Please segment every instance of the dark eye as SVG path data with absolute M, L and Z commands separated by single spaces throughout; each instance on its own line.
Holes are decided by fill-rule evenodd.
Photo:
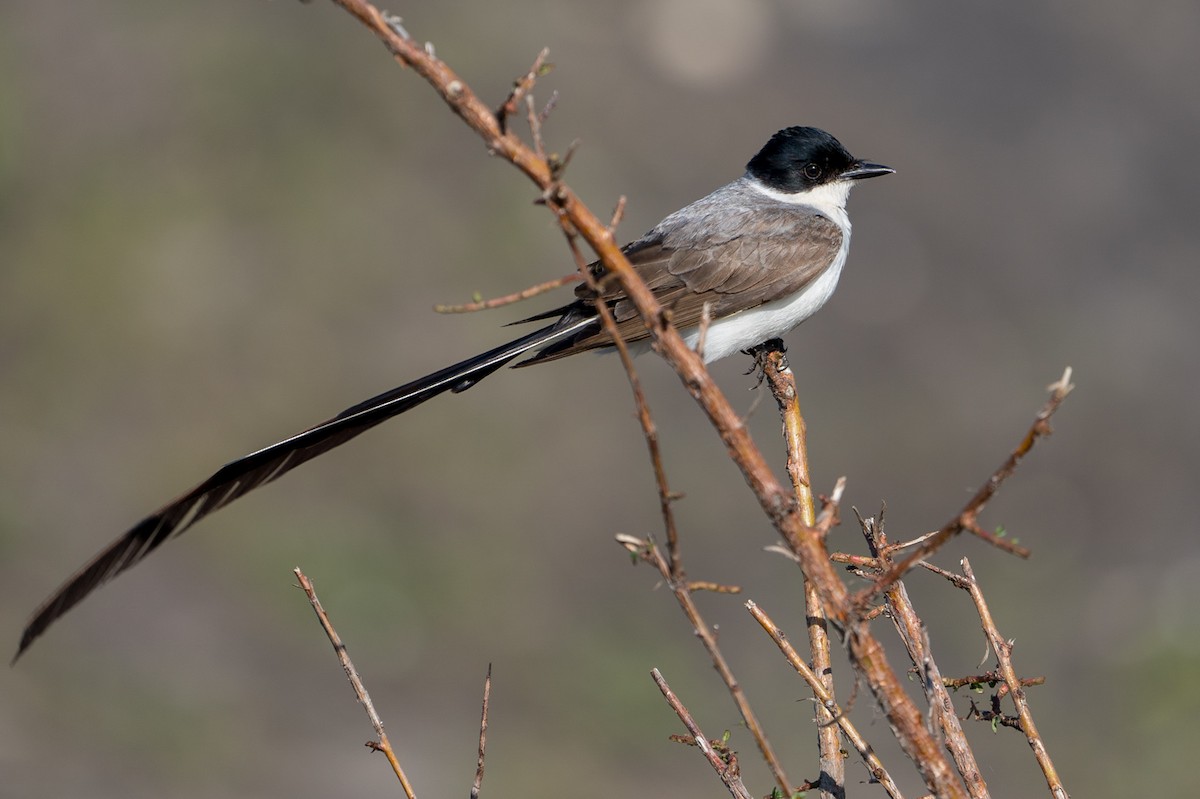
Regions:
M 805 177 L 811 180 L 817 180 L 822 176 L 823 172 L 822 167 L 815 163 L 809 162 L 811 163 L 806 164 L 803 170 Z

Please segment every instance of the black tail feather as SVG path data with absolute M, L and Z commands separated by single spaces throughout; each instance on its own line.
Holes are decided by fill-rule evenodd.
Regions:
M 230 462 L 198 486 L 157 510 L 109 545 L 67 581 L 36 610 L 24 629 L 14 661 L 54 622 L 96 589 L 138 563 L 168 539 L 176 537 L 201 519 L 251 491 L 274 480 L 307 461 L 333 449 L 373 427 L 442 393 L 463 391 L 520 356 L 572 336 L 594 324 L 594 319 L 568 316 L 551 325 L 509 343 L 359 403 L 328 420 L 294 436 Z

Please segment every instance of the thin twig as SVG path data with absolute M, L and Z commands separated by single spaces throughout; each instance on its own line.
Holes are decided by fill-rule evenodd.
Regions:
M 921 561 L 918 565 L 925 569 L 946 579 L 957 587 L 965 590 L 969 588 L 969 582 L 961 575 L 939 567 L 926 561 Z
M 617 537 L 618 542 L 628 551 L 654 566 L 672 591 L 695 633 L 710 656 L 714 667 L 723 681 L 778 786 L 786 796 L 790 796 L 798 788 L 788 777 L 745 693 L 724 656 L 711 626 L 704 619 L 690 592 L 688 583 L 673 579 L 671 568 L 659 549 L 652 541 L 638 539 L 631 536 L 622 535 Z
M 623 219 L 627 203 L 627 199 L 625 195 L 620 195 L 615 207 L 610 221 L 608 225 L 608 230 L 613 234 Z
M 964 521 L 964 528 L 971 533 L 992 546 L 1024 559 L 1031 558 L 1032 550 L 998 534 L 984 530 L 978 523 L 977 519 L 969 519 Z
M 486 742 L 488 724 L 492 671 L 492 664 L 489 663 L 485 679 L 483 695 L 477 761 L 477 768 L 474 781 L 470 794 L 471 799 L 478 799 L 484 774 L 485 764 Z
M 774 621 L 754 602 L 748 601 L 744 604 L 750 613 L 779 648 L 788 662 L 808 684 L 817 699 L 816 703 L 824 709 L 830 720 L 827 725 L 832 730 L 836 739 L 839 728 L 859 754 L 872 776 L 872 780 L 881 784 L 891 798 L 903 799 L 900 790 L 870 745 L 840 708 L 817 671 L 803 660 Z
M 703 409 L 774 527 L 800 558 L 807 577 L 814 581 L 834 623 L 849 625 L 857 616 L 847 587 L 839 577 L 815 531 L 802 523 L 790 493 L 781 485 L 761 451 L 755 446 L 741 417 L 711 379 L 703 363 L 671 325 L 652 291 L 636 274 L 606 225 L 590 212 L 569 188 L 557 181 L 560 172 L 508 130 L 501 130 L 495 115 L 451 68 L 386 16 L 364 0 L 333 0 L 378 35 L 395 59 L 412 69 L 432 86 L 452 110 L 480 135 L 491 154 L 508 160 L 539 186 L 548 205 L 571 220 L 573 227 L 586 240 L 642 318 L 654 348 L 678 374 L 683 385 Z M 956 799 L 965 795 L 952 768 L 923 724 L 922 714 L 905 691 L 899 676 L 888 664 L 881 643 L 866 629 L 856 625 L 848 631 L 848 651 L 896 733 L 900 745 L 917 767 L 929 790 L 943 799 Z
M 1021 441 L 1005 461 L 989 478 L 956 516 L 931 537 L 877 579 L 875 583 L 857 593 L 852 600 L 856 609 L 862 609 L 870 605 L 873 598 L 901 577 L 916 564 L 925 559 L 958 533 L 976 523 L 977 517 L 1005 480 L 1014 473 L 1018 464 L 1032 448 L 1038 439 L 1051 434 L 1050 419 L 1074 387 L 1071 383 L 1072 370 L 1068 366 L 1059 380 L 1047 387 L 1051 396 L 1036 416 L 1035 420 Z
M 558 278 L 534 285 L 510 294 L 486 300 L 476 300 L 469 303 L 459 304 L 437 304 L 432 307 L 436 313 L 447 314 L 466 313 L 492 309 L 531 298 L 573 282 L 577 282 L 582 279 L 578 271 Z
M 538 114 L 538 119 L 540 123 L 544 123 L 556 107 L 558 103 L 559 95 L 557 90 L 553 90 L 550 97 Z M 571 147 L 577 146 L 577 140 L 572 143 Z
M 710 581 L 686 581 L 686 587 L 690 592 L 705 591 L 716 593 L 731 594 L 740 594 L 742 591 L 741 586 L 722 584 Z
M 932 715 L 970 796 L 974 799 L 986 799 L 990 796 L 987 785 L 959 719 L 955 713 L 953 703 L 933 654 L 932 647 L 926 627 L 914 609 L 903 581 L 899 579 L 884 592 L 885 605 L 918 675 Z M 869 548 L 878 559 L 877 574 L 892 564 L 888 552 L 895 551 L 894 545 L 888 545 L 881 512 L 879 520 L 858 518 L 860 526 Z
M 348 655 L 347 649 L 335 630 L 326 612 L 319 601 L 312 583 L 297 567 L 294 573 L 308 598 L 352 686 L 359 703 L 363 706 L 378 737 L 378 741 L 369 743 L 367 747 L 384 752 L 402 786 L 403 791 L 408 799 L 415 799 L 415 793 L 386 735 L 382 721 L 375 709 L 363 682 Z
M 549 48 L 543 48 L 538 55 L 527 73 L 514 81 L 513 87 L 505 101 L 496 112 L 496 117 L 502 131 L 507 132 L 507 119 L 517 113 L 518 107 L 527 93 L 531 91 L 537 79 L 546 74 L 553 68 L 553 64 L 548 64 Z
M 933 537 L 937 535 L 939 531 L 934 530 L 907 541 L 896 543 L 887 543 L 880 547 L 881 554 L 890 557 L 901 551 L 921 544 Z
M 652 677 L 668 703 L 680 719 L 691 736 L 694 742 L 717 773 L 731 794 L 736 799 L 752 799 L 751 795 L 742 782 L 739 770 L 723 760 L 706 737 L 687 709 L 671 689 L 656 667 L 651 673 Z
M 546 163 L 547 157 L 541 133 L 542 117 L 536 112 L 534 99 L 531 95 L 525 97 L 527 123 L 529 127 L 535 151 L 539 159 Z
M 981 674 L 952 678 L 943 676 L 943 683 L 947 688 L 954 690 L 965 687 L 988 685 L 995 686 L 999 684 L 998 692 L 1005 696 L 1009 690 L 1002 674 L 997 671 L 993 670 Z M 1047 679 L 1043 676 L 1028 678 L 1020 678 L 1019 681 L 1022 687 L 1043 686 Z
M 1047 781 L 1051 794 L 1057 799 L 1068 799 L 1068 794 L 1060 779 L 1034 722 L 1026 696 L 1011 659 L 1012 643 L 1004 639 L 999 632 L 968 560 L 965 556 L 961 562 L 964 575 L 969 582 L 968 589 L 977 609 L 985 635 L 996 655 L 998 664 L 1018 712 L 1021 728 Z
M 613 342 L 630 386 L 654 475 L 670 560 L 671 580 L 685 581 L 678 531 L 674 516 L 673 503 L 683 496 L 671 490 L 662 457 L 657 426 L 652 415 L 629 349 L 608 306 L 604 303 L 597 303 L 596 308 L 603 327 Z M 600 288 L 578 247 L 576 235 L 568 220 L 558 214 L 559 221 L 580 274 L 598 294 Z M 625 204 L 619 201 L 612 221 L 615 226 Z

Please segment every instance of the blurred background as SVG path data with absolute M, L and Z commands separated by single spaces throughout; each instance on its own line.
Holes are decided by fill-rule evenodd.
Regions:
M 473 1 L 389 6 L 494 106 L 545 45 L 557 67 L 536 89 L 540 102 L 559 92 L 544 134 L 554 150 L 582 140 L 566 179 L 601 216 L 626 194 L 625 240 L 732 177 L 777 128 L 802 123 L 831 130 L 852 152 L 896 167 L 897 175 L 860 186 L 851 202 L 855 241 L 838 295 L 787 341 L 802 389 L 817 490 L 848 475 L 846 506 L 886 516 L 897 540 L 940 527 L 1013 448 L 1067 364 L 1078 383 L 1054 427 L 983 517 L 1035 550 L 1026 563 L 963 538 L 935 559 L 948 568 L 970 555 L 1021 673 L 1049 678 L 1031 693 L 1035 718 L 1074 796 L 1183 795 L 1197 787 L 1189 758 L 1200 701 L 1200 545 L 1196 537 L 1198 172 L 1200 5 L 1179 1 L 900 5 L 860 1 L 670 0 L 607 3 Z M 508 293 L 573 268 L 555 223 L 523 176 L 497 159 L 360 25 L 328 3 L 179 3 L 99 2 L 4 4 L 0 25 L 0 641 L 13 649 L 29 610 L 101 545 L 229 459 L 287 436 L 366 397 L 506 340 L 505 323 L 562 302 L 567 293 L 480 315 L 436 316 L 432 304 Z M 369 796 L 396 790 L 385 763 L 360 746 L 372 735 L 290 571 L 305 568 L 347 641 L 420 794 L 466 792 L 473 775 L 481 682 L 489 661 L 496 668 L 485 796 L 725 795 L 696 751 L 667 741 L 680 728 L 647 675 L 658 666 L 712 737 L 729 729 L 754 793 L 772 788 L 748 735 L 669 593 L 612 542 L 613 533 L 660 534 L 655 490 L 619 362 L 596 356 L 504 375 L 384 426 L 216 515 L 72 612 L 0 679 L 0 794 L 35 797 Z M 817 776 L 805 689 L 740 607 L 750 597 L 802 639 L 801 585 L 794 565 L 761 550 L 776 538 L 700 413 L 660 361 L 638 362 L 660 429 L 691 576 L 744 586 L 744 597 L 702 596 L 702 605 L 795 780 Z M 907 581 L 946 675 L 975 673 L 986 650 L 967 597 L 928 574 Z M 967 725 L 995 797 L 1039 795 L 1045 785 L 1020 734 Z M 738 358 L 712 370 L 783 474 L 777 417 Z M 862 689 L 853 714 L 912 796 L 921 790 Z M 849 796 L 881 796 L 860 764 L 849 762 Z M 835 533 L 836 548 L 863 550 L 852 521 Z

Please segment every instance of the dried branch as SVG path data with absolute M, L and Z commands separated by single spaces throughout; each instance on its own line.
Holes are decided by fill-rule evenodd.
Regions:
M 964 529 L 992 546 L 1024 559 L 1029 559 L 1033 553 L 1030 549 L 1019 544 L 1012 540 L 1002 537 L 1002 535 L 984 530 L 975 519 L 965 519 L 963 523 Z
M 703 618 L 691 594 L 688 582 L 673 579 L 672 568 L 652 541 L 642 540 L 626 535 L 620 535 L 616 539 L 627 551 L 655 567 L 673 593 L 698 638 L 712 659 L 713 665 L 723 681 L 778 786 L 785 796 L 791 796 L 798 788 L 789 779 L 750 703 L 724 656 L 711 626 Z
M 896 581 L 884 591 L 886 609 L 918 674 L 934 721 L 938 726 L 957 769 L 972 799 L 988 799 L 990 794 L 962 725 L 954 710 L 953 703 L 933 654 L 927 629 L 913 607 L 903 581 Z M 888 552 L 895 551 L 894 546 L 888 544 L 881 511 L 879 520 L 858 518 L 861 530 L 873 555 L 877 557 L 876 573 L 884 571 L 892 564 Z
M 769 519 L 800 560 L 806 576 L 813 582 L 834 623 L 848 630 L 848 652 L 879 704 L 904 751 L 918 768 L 929 790 L 943 799 L 964 797 L 963 789 L 933 736 L 924 727 L 922 714 L 905 691 L 898 675 L 889 667 L 881 645 L 866 627 L 854 621 L 859 617 L 848 590 L 834 570 L 817 531 L 803 522 L 793 496 L 779 483 L 766 460 L 751 439 L 744 422 L 710 378 L 700 358 L 688 348 L 647 286 L 639 279 L 620 250 L 609 228 L 585 207 L 568 187 L 558 182 L 558 169 L 499 124 L 495 113 L 484 104 L 454 71 L 434 55 L 433 47 L 419 45 L 398 22 L 362 0 L 332 0 L 373 30 L 397 60 L 415 71 L 433 87 L 453 111 L 481 136 L 490 152 L 511 162 L 538 185 L 549 208 L 569 221 L 592 248 L 642 317 L 655 348 L 679 375 L 684 386 L 705 411 Z
M 736 760 L 728 762 L 720 756 L 706 737 L 687 709 L 670 688 L 658 669 L 653 669 L 651 673 L 662 694 L 687 729 L 694 743 L 701 751 L 712 766 L 735 799 L 753 799 L 742 782 Z
M 872 776 L 872 780 L 882 785 L 889 796 L 895 799 L 903 799 L 900 790 L 870 745 L 837 704 L 833 694 L 826 689 L 824 681 L 815 667 L 810 668 L 791 645 L 786 636 L 768 615 L 751 600 L 744 605 L 780 649 L 789 663 L 808 684 L 816 697 L 817 702 L 831 721 L 820 726 L 829 728 L 840 745 L 837 733 L 839 728 L 859 754 Z
M 953 678 L 944 677 L 942 681 L 947 688 L 954 690 L 966 687 L 989 685 L 994 687 L 999 684 L 998 692 L 1002 696 L 1007 694 L 1009 689 L 1002 674 L 997 671 L 993 670 L 980 674 Z M 1046 680 L 1044 676 L 1029 678 L 1020 678 L 1019 682 L 1023 687 L 1040 686 L 1045 684 Z
M 507 124 L 509 117 L 515 115 L 520 104 L 527 93 L 531 91 L 537 79 L 549 73 L 554 65 L 548 63 L 549 49 L 545 47 L 538 55 L 527 73 L 514 81 L 513 87 L 505 101 L 496 112 L 496 118 L 502 132 L 507 132 Z
M 966 557 L 961 562 L 963 573 L 968 582 L 968 589 L 977 609 L 985 635 L 996 656 L 999 667 L 1017 710 L 1021 728 L 1047 781 L 1051 794 L 1057 799 L 1068 799 L 1068 795 L 1049 756 L 1048 752 L 1035 724 L 1022 684 L 1017 675 L 1011 659 L 1012 643 L 1002 637 L 997 628 L 969 562 Z
M 812 667 L 819 677 L 826 699 L 816 702 L 818 745 L 821 774 L 819 785 L 822 795 L 828 799 L 845 796 L 845 760 L 833 716 L 826 706 L 836 700 L 826 608 L 816 587 L 806 576 L 804 583 L 805 606 Z M 792 483 L 802 523 L 811 528 L 817 524 L 806 450 L 806 423 L 801 412 L 794 375 L 787 360 L 781 339 L 774 339 L 762 345 L 757 352 L 763 366 L 763 375 L 770 386 L 781 417 L 787 454 L 786 468 Z
M 484 774 L 485 764 L 486 740 L 488 724 L 492 671 L 492 665 L 489 663 L 485 679 L 482 705 L 476 774 L 470 794 L 471 799 L 478 799 Z
M 763 376 L 770 386 L 778 407 L 783 425 L 783 432 L 787 450 L 786 468 L 792 483 L 801 515 L 805 524 L 811 527 L 816 524 L 814 500 L 807 461 L 806 438 L 806 424 L 800 409 L 794 374 L 789 366 L 783 341 L 777 338 L 766 342 L 753 351 L 763 368 Z
M 1072 371 L 1069 366 L 1059 380 L 1046 388 L 1052 395 L 1036 416 L 1034 422 L 1018 445 L 1005 461 L 977 491 L 960 512 L 937 532 L 876 580 L 875 584 L 859 592 L 853 599 L 855 608 L 861 610 L 869 606 L 874 597 L 901 577 L 916 564 L 923 560 L 960 532 L 976 525 L 978 516 L 1005 480 L 1013 474 L 1018 464 L 1040 438 L 1050 435 L 1052 431 L 1048 421 L 1074 387 L 1070 382 Z
M 499 297 L 486 300 L 476 300 L 469 303 L 459 304 L 437 304 L 432 307 L 436 313 L 449 314 L 466 313 L 492 309 L 528 299 L 582 279 L 581 275 L 576 272 L 558 278 L 534 285 L 513 293 Z
M 336 632 L 327 614 L 316 595 L 313 583 L 296 567 L 294 573 L 308 598 L 352 686 L 358 701 L 365 709 L 378 737 L 378 741 L 367 743 L 368 747 L 384 753 L 392 767 L 408 799 L 415 799 L 415 794 L 411 785 L 399 762 L 387 736 L 382 722 L 357 671 L 349 657 L 346 647 Z
M 609 232 L 614 233 L 623 219 L 627 203 L 627 199 L 624 194 L 619 197 L 608 226 Z
M 739 594 L 743 591 L 740 586 L 721 584 L 710 581 L 686 581 L 687 590 L 691 592 L 704 591 L 727 594 Z
M 544 118 L 537 113 L 532 96 L 527 96 L 525 100 L 526 108 L 526 117 L 535 151 L 539 159 L 551 166 L 551 174 L 557 180 L 558 170 L 549 162 L 541 133 L 541 126 Z

